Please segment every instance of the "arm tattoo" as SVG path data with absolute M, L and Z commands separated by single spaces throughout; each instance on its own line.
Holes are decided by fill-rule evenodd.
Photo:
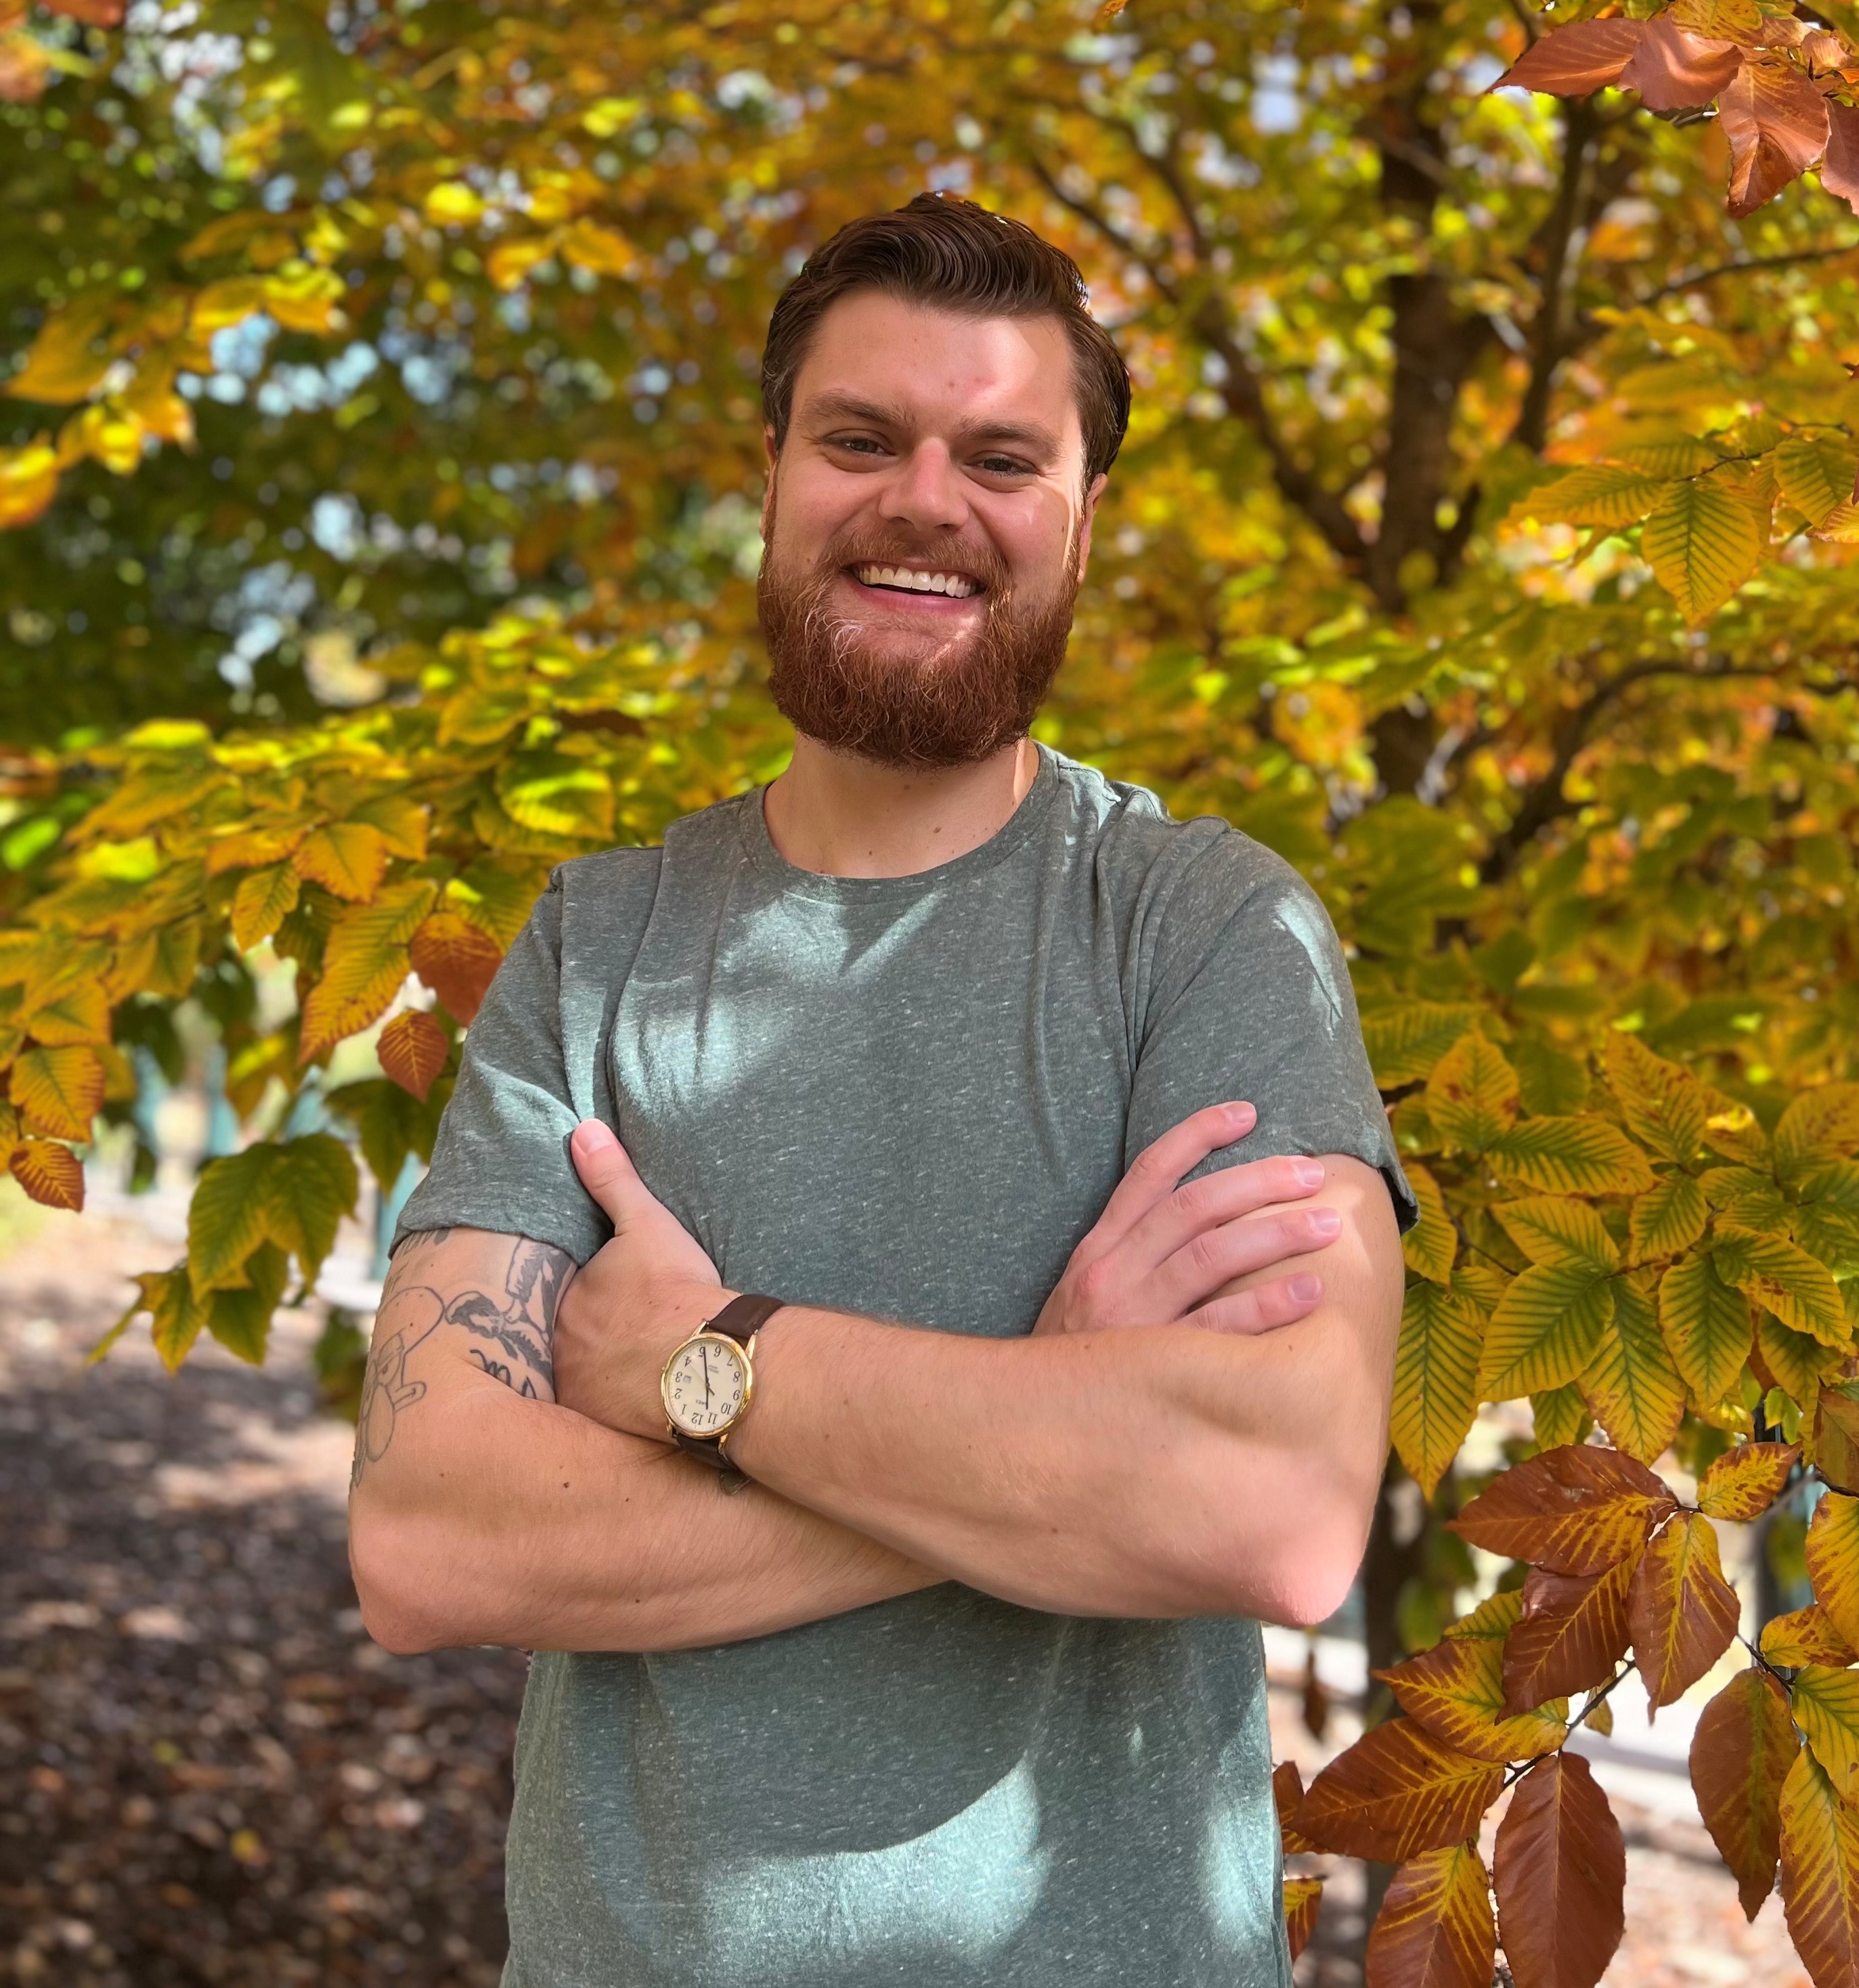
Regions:
M 381 1462 L 391 1445 L 400 1415 L 426 1396 L 426 1383 L 407 1377 L 407 1361 L 413 1352 L 443 1325 L 456 1326 L 486 1344 L 466 1349 L 476 1367 L 527 1399 L 554 1399 L 553 1345 L 557 1307 L 574 1263 L 568 1253 L 550 1245 L 520 1237 L 513 1243 L 500 1295 L 473 1288 L 445 1294 L 425 1283 L 400 1283 L 391 1273 L 377 1320 L 360 1410 L 350 1489 L 360 1484 L 368 1466 Z M 446 1231 L 417 1239 L 429 1248 L 444 1240 Z

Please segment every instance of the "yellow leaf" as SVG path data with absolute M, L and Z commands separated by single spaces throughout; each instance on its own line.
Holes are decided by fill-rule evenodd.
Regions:
M 1842 1798 L 1850 1800 L 1859 1790 L 1859 1674 L 1848 1668 L 1810 1663 L 1796 1672 L 1790 1688 L 1793 1716 L 1817 1760 Z
M 1630 1251 L 1636 1265 L 1675 1256 L 1690 1247 L 1703 1234 L 1709 1215 L 1705 1195 L 1692 1176 L 1675 1172 L 1635 1199 L 1629 1213 Z
M 1655 1178 L 1644 1154 L 1614 1126 L 1598 1117 L 1583 1114 L 1573 1116 L 1538 1116 L 1519 1121 L 1491 1142 L 1489 1152 L 1498 1176 L 1553 1195 L 1637 1194 L 1651 1188 Z
M 1698 1486 L 1698 1507 L 1711 1518 L 1746 1523 L 1761 1516 L 1783 1487 L 1800 1455 L 1799 1445 L 1766 1441 L 1744 1442 L 1716 1457 L 1708 1468 Z
M 485 205 L 480 195 L 466 182 L 453 181 L 439 183 L 429 190 L 423 203 L 425 218 L 436 225 L 466 225 L 475 221 L 483 215 Z
M 249 951 L 274 933 L 298 901 L 302 881 L 290 863 L 281 863 L 251 872 L 241 879 L 230 910 L 233 937 L 242 948 Z
M 1475 1033 L 1461 1038 L 1439 1060 L 1429 1077 L 1425 1095 L 1428 1115 L 1435 1130 L 1450 1145 L 1473 1152 L 1481 1152 L 1511 1127 L 1516 1117 L 1519 1093 L 1516 1073 L 1499 1052 Z
M 1494 1310 L 1487 1327 L 1476 1384 L 1480 1400 L 1501 1401 L 1555 1388 L 1581 1376 L 1614 1311 L 1614 1283 L 1588 1269 L 1532 1266 L 1512 1281 Z
M 1394 1373 L 1390 1436 L 1403 1465 L 1430 1498 L 1469 1432 L 1478 1405 L 1475 1379 L 1485 1322 L 1481 1309 L 1463 1294 L 1425 1281 L 1409 1288 L 1404 1304 Z
M 292 864 L 300 877 L 317 883 L 345 900 L 364 902 L 372 898 L 384 874 L 388 855 L 386 838 L 378 830 L 359 822 L 337 823 L 313 831 L 295 849 Z
M 1725 1226 L 1720 1222 L 1712 1256 L 1718 1277 L 1798 1331 L 1809 1334 L 1827 1347 L 1846 1348 L 1852 1335 L 1838 1286 L 1825 1266 L 1785 1237 Z
M 1796 1095 L 1783 1112 L 1775 1128 L 1772 1142 L 1776 1172 L 1786 1185 L 1798 1188 L 1820 1169 L 1845 1158 L 1859 1145 L 1859 1083 L 1838 1083 L 1823 1085 Z
M 58 491 L 59 465 L 57 451 L 42 438 L 19 448 L 0 450 L 0 529 L 15 528 L 33 522 L 49 506 Z
M 42 1204 L 77 1212 L 84 1205 L 84 1178 L 81 1163 L 69 1147 L 57 1141 L 27 1137 L 12 1145 L 6 1165 L 31 1200 Z
M 191 330 L 203 339 L 216 331 L 239 323 L 266 309 L 266 279 L 258 276 L 242 276 L 225 279 L 205 286 L 195 297 L 190 317 Z
M 1702 479 L 1679 484 L 1646 522 L 1641 537 L 1642 552 L 1661 585 L 1671 593 L 1687 621 L 1700 623 L 1720 608 L 1748 579 L 1762 559 L 1764 536 L 1763 523 L 1748 502 L 1723 487 L 1718 479 Z
M 1734 1639 L 1739 1617 L 1739 1597 L 1722 1576 L 1716 1531 L 1711 1520 L 1700 1513 L 1681 1512 L 1673 1517 L 1647 1546 L 1634 1570 L 1629 1591 L 1628 1609 L 1635 1658 L 1647 1691 L 1650 1710 L 1671 1702 L 1708 1671 Z
M 1488 1876 L 1475 1840 L 1427 1851 L 1403 1863 L 1395 1871 L 1368 1937 L 1365 1980 L 1376 1988 L 1392 1988 L 1392 1984 L 1413 1984 L 1413 1988 L 1481 1988 L 1492 1978 L 1496 1939 Z
M 1859 1813 L 1844 1801 L 1810 1750 L 1803 1749 L 1795 1756 L 1780 1793 L 1780 1878 L 1787 1929 L 1812 1980 L 1827 1988 L 1859 1980 Z
M 1551 1195 L 1498 1205 L 1492 1210 L 1522 1253 L 1533 1264 L 1605 1271 L 1617 1267 L 1620 1253 L 1597 1211 L 1588 1202 Z
M 1581 1378 L 1582 1391 L 1591 1412 L 1619 1450 L 1649 1466 L 1667 1449 L 1679 1428 L 1686 1404 L 1685 1387 L 1671 1360 L 1649 1300 L 1627 1279 L 1620 1279 L 1614 1282 L 1615 1312 Z
M 1674 486 L 1665 477 L 1607 464 L 1583 465 L 1525 494 L 1512 509 L 1510 521 L 1619 529 L 1639 522 L 1664 501 Z
M 560 239 L 561 253 L 570 263 L 603 274 L 622 278 L 632 276 L 638 264 L 637 253 L 623 236 L 614 231 L 585 220 L 574 222 L 563 232 Z
M 547 259 L 555 252 L 557 235 L 552 234 L 502 242 L 492 249 L 486 263 L 493 285 L 501 291 L 516 289 L 537 265 Z
M 1815 1603 L 1769 1620 L 1760 1633 L 1759 1648 L 1762 1656 L 1772 1665 L 1793 1667 L 1817 1663 L 1841 1669 L 1859 1660 L 1859 1655 L 1845 1641 L 1824 1611 Z
M 107 1077 L 103 1063 L 92 1047 L 76 1046 L 29 1048 L 13 1064 L 9 1094 L 31 1129 L 54 1138 L 84 1142 L 90 1137 L 91 1121 L 104 1102 Z
M 54 405 L 70 405 L 84 400 L 101 381 L 111 362 L 110 353 L 101 342 L 114 311 L 113 302 L 107 296 L 74 301 L 46 320 L 33 342 L 25 366 L 7 381 L 4 391 L 11 397 Z
M 1409 1267 L 1422 1276 L 1441 1285 L 1450 1282 L 1458 1238 L 1436 1182 L 1426 1168 L 1410 1161 L 1404 1168 L 1419 1209 L 1418 1221 L 1403 1239 L 1404 1256 Z
M 1722 1398 L 1734 1386 L 1751 1350 L 1752 1319 L 1747 1300 L 1722 1282 L 1708 1255 L 1699 1253 L 1678 1262 L 1666 1272 L 1660 1283 L 1659 1307 L 1661 1329 L 1674 1363 L 1700 1405 L 1708 1405 Z
M 1561 1743 L 1566 1734 L 1567 1699 L 1558 1697 L 1519 1714 L 1507 1711 L 1502 1675 L 1503 1641 L 1494 1638 L 1448 1636 L 1417 1657 L 1370 1675 L 1389 1685 L 1402 1709 L 1442 1743 L 1471 1758 L 1498 1763 L 1533 1757 Z
M 1620 1105 L 1629 1132 L 1659 1158 L 1682 1164 L 1691 1160 L 1702 1138 L 1709 1111 L 1704 1088 L 1688 1070 L 1651 1052 L 1634 1035 L 1618 1029 L 1608 1030 L 1602 1051 L 1609 1085 Z
M 1847 1645 L 1859 1649 L 1859 1498 L 1830 1489 L 1817 1503 L 1809 1526 L 1805 1549 L 1807 1568 L 1817 1601 Z
M 410 969 L 408 944 L 436 897 L 436 886 L 428 879 L 411 879 L 385 888 L 373 903 L 346 911 L 332 931 L 324 954 L 322 975 L 304 1001 L 299 1060 L 306 1060 L 371 1023 L 391 1002 Z
M 107 1043 L 110 1036 L 110 1005 L 104 988 L 97 981 L 88 979 L 57 991 L 25 1009 L 19 1019 L 26 1034 L 40 1043 L 52 1046 Z

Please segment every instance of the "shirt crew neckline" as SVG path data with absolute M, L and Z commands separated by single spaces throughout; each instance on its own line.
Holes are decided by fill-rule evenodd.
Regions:
M 789 862 L 775 847 L 767 827 L 764 803 L 767 788 L 758 788 L 744 796 L 736 816 L 740 838 L 753 867 L 769 876 L 784 892 L 846 904 L 898 901 L 968 881 L 997 867 L 1021 847 L 1046 819 L 1056 798 L 1059 783 L 1058 756 L 1035 740 L 1038 762 L 1034 780 L 1012 815 L 993 837 L 960 856 L 926 870 L 898 877 L 852 877 L 811 871 Z

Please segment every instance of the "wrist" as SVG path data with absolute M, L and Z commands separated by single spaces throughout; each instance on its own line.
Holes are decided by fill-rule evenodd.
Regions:
M 624 1397 L 630 1425 L 627 1432 L 669 1444 L 669 1428 L 660 1384 L 665 1368 L 674 1353 L 738 1293 L 716 1284 L 692 1283 L 668 1287 L 655 1295 L 643 1329 L 637 1334 Z

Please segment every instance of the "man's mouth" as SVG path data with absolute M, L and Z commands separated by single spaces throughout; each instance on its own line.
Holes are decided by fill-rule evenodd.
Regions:
M 984 591 L 980 583 L 968 574 L 956 571 L 863 563 L 847 569 L 853 577 L 863 587 L 913 593 L 940 596 L 953 599 L 968 599 Z

